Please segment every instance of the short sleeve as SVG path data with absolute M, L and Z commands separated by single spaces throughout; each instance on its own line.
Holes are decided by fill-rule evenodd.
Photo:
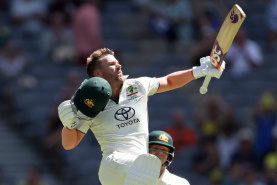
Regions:
M 76 128 L 76 129 L 84 134 L 86 134 L 90 127 L 89 121 L 81 120 L 80 123 Z
M 143 86 L 145 89 L 148 96 L 154 95 L 157 91 L 160 85 L 159 80 L 156 78 L 145 77 L 141 77 L 137 79 Z
M 174 184 L 178 185 L 176 184 L 181 185 L 190 185 L 190 183 L 185 179 L 176 175 L 171 173 L 166 169 L 160 178 L 160 181 L 164 183 L 160 183 L 163 184 L 173 184 L 176 185 Z

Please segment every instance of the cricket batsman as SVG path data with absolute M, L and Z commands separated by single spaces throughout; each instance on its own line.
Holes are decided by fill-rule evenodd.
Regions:
M 154 155 L 158 157 L 160 160 L 162 165 L 160 171 L 159 175 L 159 179 L 157 183 L 157 185 L 190 185 L 188 181 L 185 179 L 171 173 L 167 170 L 167 167 L 171 164 L 174 157 L 175 146 L 174 148 L 172 137 L 166 132 L 158 130 L 154 131 L 152 131 L 149 135 L 149 153 Z
M 219 71 L 210 65 L 210 57 L 205 57 L 200 59 L 200 65 L 191 69 L 175 72 L 159 78 L 142 77 L 133 79 L 123 75 L 122 68 L 119 62 L 115 57 L 113 51 L 107 48 L 103 48 L 95 51 L 87 58 L 87 64 L 86 68 L 89 79 L 84 81 L 78 89 L 71 100 L 67 100 L 61 103 L 58 108 L 59 117 L 64 127 L 62 131 L 62 144 L 65 150 L 69 150 L 74 149 L 80 142 L 88 131 L 91 130 L 95 136 L 101 148 L 102 154 L 102 158 L 98 174 L 101 185 L 156 185 L 159 177 L 162 164 L 160 159 L 154 155 L 148 153 L 148 108 L 147 104 L 149 96 L 182 87 L 193 80 L 208 75 L 219 79 L 225 67 L 225 62 L 223 62 Z

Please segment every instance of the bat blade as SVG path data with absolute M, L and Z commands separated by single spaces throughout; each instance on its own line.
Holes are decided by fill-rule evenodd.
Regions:
M 211 65 L 216 68 L 219 69 L 224 59 L 224 58 L 228 51 L 238 31 L 246 17 L 246 15 L 242 9 L 239 5 L 235 4 L 229 12 L 224 21 L 219 31 L 215 41 L 210 55 L 211 61 Z M 209 84 L 211 78 L 210 76 L 206 76 L 203 84 L 200 89 L 200 93 L 204 95 L 207 91 L 207 88 Z

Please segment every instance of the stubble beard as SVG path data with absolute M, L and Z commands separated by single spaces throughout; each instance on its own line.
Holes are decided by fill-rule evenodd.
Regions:
M 118 85 L 122 85 L 125 79 L 122 72 L 121 72 L 119 76 L 119 73 L 115 79 L 115 81 L 116 81 L 120 84 Z
M 116 77 L 115 83 L 118 84 L 116 85 L 121 87 L 122 86 L 124 81 L 124 77 L 122 76 L 117 78 Z
M 122 76 L 118 77 L 117 75 L 116 77 L 110 78 L 108 81 L 112 87 L 113 88 L 121 88 L 123 84 L 124 80 L 124 77 Z

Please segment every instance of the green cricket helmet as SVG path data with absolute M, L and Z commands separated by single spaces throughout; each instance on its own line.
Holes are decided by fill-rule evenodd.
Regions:
M 174 157 L 174 154 L 175 148 L 173 144 L 173 140 L 171 136 L 166 132 L 159 130 L 154 131 L 150 132 L 149 137 L 149 146 L 154 144 L 159 145 L 165 146 L 169 148 L 170 149 L 168 158 L 166 162 L 166 164 L 168 167 L 171 163 Z
M 84 114 L 85 115 L 91 118 L 94 118 L 99 112 L 103 111 L 112 95 L 112 90 L 110 84 L 105 79 L 98 77 L 94 77 L 84 80 L 73 96 L 72 100 L 77 110 Z

